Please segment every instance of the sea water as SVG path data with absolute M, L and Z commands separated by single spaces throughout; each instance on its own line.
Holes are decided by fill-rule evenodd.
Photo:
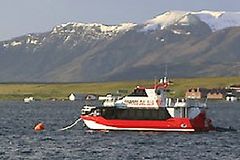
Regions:
M 64 101 L 42 101 L 26 104 L 20 101 L 2 101 L 0 104 L 0 159 L 37 159 L 49 159 L 53 160 L 68 159 L 70 160 L 75 159 L 107 159 L 112 160 L 131 159 L 167 159 L 171 160 L 188 159 L 221 159 L 233 160 L 240 159 L 240 131 L 233 132 L 220 132 L 196 133 L 177 133 L 149 132 L 142 132 L 116 131 L 104 132 L 90 131 L 83 127 L 83 123 L 80 122 L 72 128 L 64 131 L 58 130 L 73 123 L 80 115 L 80 110 L 83 104 L 78 101 L 74 102 Z M 221 127 L 227 127 L 231 126 L 236 129 L 240 130 L 240 102 L 235 103 L 220 101 L 208 102 L 208 115 L 212 120 L 214 125 Z M 45 123 L 45 130 L 37 133 L 33 128 L 39 122 Z

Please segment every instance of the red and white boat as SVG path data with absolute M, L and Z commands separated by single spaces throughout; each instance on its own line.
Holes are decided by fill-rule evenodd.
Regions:
M 170 98 L 166 98 L 166 91 L 169 84 L 165 78 L 160 81 L 160 83 L 149 88 L 141 87 L 137 86 L 131 94 L 124 97 L 115 101 L 114 105 L 92 106 L 84 106 L 81 112 L 81 117 L 85 124 L 89 129 L 98 130 L 121 130 L 144 131 L 172 131 L 179 132 L 183 131 L 187 132 L 202 131 L 208 131 L 213 129 L 211 122 L 211 120 L 206 117 L 206 103 L 192 103 L 188 101 L 182 100 L 178 100 L 175 102 Z

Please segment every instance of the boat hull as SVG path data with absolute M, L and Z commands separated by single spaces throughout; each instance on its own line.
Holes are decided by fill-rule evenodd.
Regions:
M 85 124 L 89 129 L 96 130 L 119 130 L 140 131 L 158 131 L 165 132 L 163 131 L 169 132 L 173 131 L 174 132 L 187 132 L 204 131 L 208 131 L 209 127 L 196 126 L 196 122 L 193 126 L 190 119 L 186 118 L 170 118 L 166 120 L 120 120 L 116 119 L 110 120 L 104 118 L 100 116 L 95 116 L 83 115 L 85 116 L 81 116 Z

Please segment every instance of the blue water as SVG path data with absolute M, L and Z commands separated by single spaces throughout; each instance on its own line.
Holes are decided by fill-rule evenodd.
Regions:
M 80 122 L 71 129 L 64 131 L 56 131 L 74 122 L 79 117 L 81 106 L 80 102 L 54 102 L 46 101 L 34 102 L 30 104 L 25 104 L 22 102 L 11 102 L 5 101 L 0 103 L 0 159 L 49 159 L 53 160 L 66 159 L 108 159 L 112 160 L 119 159 L 137 159 L 167 159 L 171 160 L 188 159 L 221 159 L 233 160 L 240 159 L 240 131 L 235 132 L 220 132 L 198 133 L 191 134 L 187 133 L 170 133 L 148 132 L 115 132 L 111 131 L 107 133 L 99 132 L 91 132 L 85 129 Z M 209 102 L 208 114 L 212 119 L 213 123 L 218 126 L 225 127 L 231 126 L 240 130 L 240 103 L 214 102 Z M 46 130 L 42 132 L 36 132 L 32 129 L 38 122 L 42 122 L 46 125 Z

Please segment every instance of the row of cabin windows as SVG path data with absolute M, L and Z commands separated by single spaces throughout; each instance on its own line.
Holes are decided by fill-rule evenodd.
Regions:
M 137 120 L 163 120 L 167 119 L 171 117 L 167 110 L 165 108 L 157 109 L 113 109 L 107 108 L 109 109 L 103 109 L 99 110 L 100 113 L 104 118 L 109 119 L 120 119 Z
M 135 89 L 132 93 L 127 96 L 131 96 L 129 97 L 133 96 L 140 96 L 147 97 L 147 94 L 145 90 L 143 89 Z M 161 95 L 163 91 L 164 90 L 159 90 L 159 89 L 155 91 L 157 95 Z

